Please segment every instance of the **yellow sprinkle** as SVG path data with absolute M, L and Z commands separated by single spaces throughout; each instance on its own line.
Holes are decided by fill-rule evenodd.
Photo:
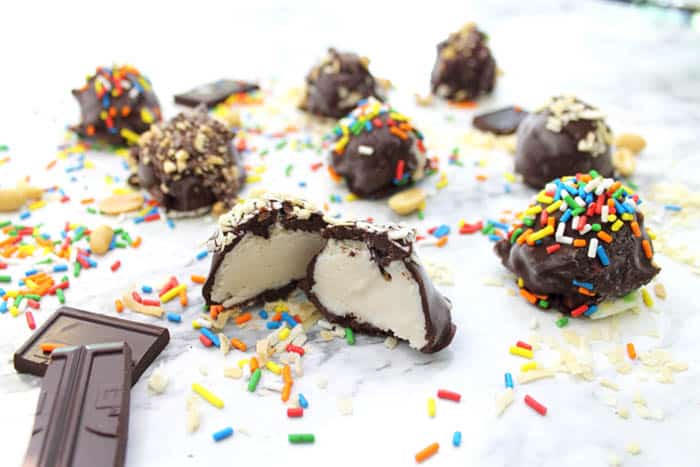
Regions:
M 617 220 L 617 216 L 613 214 L 610 214 L 608 217 L 608 222 L 615 222 Z
M 279 365 L 272 361 L 267 361 L 266 364 L 266 368 L 270 371 L 278 375 L 280 375 L 282 371 L 281 367 Z
M 28 280 L 25 280 L 25 284 L 31 289 L 33 289 L 33 290 L 38 288 L 38 286 L 35 282 L 30 279 L 26 279 Z
M 154 119 L 153 115 L 146 107 L 142 107 L 141 110 L 141 118 L 143 122 L 149 124 L 153 123 Z
M 334 147 L 334 151 L 340 155 L 343 151 L 349 140 L 349 138 L 346 134 L 337 141 Z
M 428 416 L 432 418 L 433 417 L 435 417 L 436 413 L 436 402 L 434 398 L 430 397 L 431 398 L 428 398 L 427 404 Z
M 515 346 L 511 346 L 509 351 L 513 355 L 519 356 L 524 358 L 531 359 L 533 358 L 533 352 L 530 350 Z
M 120 148 L 115 150 L 115 154 L 123 158 L 128 159 L 130 156 L 130 152 L 128 149 L 122 148 Z
M 193 383 L 192 386 L 193 391 L 195 392 L 212 405 L 220 409 L 224 407 L 224 402 L 204 387 L 197 383 Z
M 249 359 L 242 359 L 237 362 L 239 368 L 242 368 L 249 365 Z
M 43 200 L 39 200 L 39 201 L 34 202 L 29 205 L 28 208 L 31 211 L 44 207 L 46 204 L 47 203 Z
M 112 185 L 113 183 L 113 178 L 111 176 L 107 175 L 106 177 L 105 175 L 105 183 L 108 185 Z
M 186 284 L 181 284 L 176 286 L 160 296 L 161 303 L 166 303 L 178 296 L 179 296 L 180 292 L 185 291 L 187 287 Z
M 151 206 L 148 206 L 142 209 L 142 210 L 138 212 L 138 216 L 144 216 L 149 212 L 150 212 L 152 208 Z
M 102 110 L 99 115 L 101 120 L 106 120 L 108 115 L 106 110 Z
M 535 205 L 530 207 L 524 211 L 526 215 L 534 215 L 538 214 L 542 211 L 542 207 L 539 205 Z
M 83 167 L 87 169 L 94 169 L 95 167 L 94 163 L 90 160 L 85 160 L 83 164 Z
M 542 239 L 553 234 L 554 234 L 554 229 L 553 227 L 548 225 L 548 226 L 538 231 L 531 234 L 527 237 L 528 242 L 534 242 Z
M 345 196 L 345 200 L 349 202 L 355 201 L 358 199 L 356 195 L 352 193 L 349 194 Z
M 545 204 L 550 204 L 554 201 L 552 197 L 547 195 L 543 192 L 541 193 L 540 193 L 536 199 L 539 202 Z
M 504 174 L 504 177 L 508 182 L 513 183 L 514 183 L 516 179 L 514 175 L 514 174 L 508 172 Z
M 648 235 L 651 240 L 656 240 L 656 235 L 650 228 L 646 228 L 646 231 Z
M 436 186 L 437 189 L 441 189 L 447 186 L 448 184 L 447 174 L 444 171 L 440 173 L 440 178 Z
M 11 306 L 9 310 L 11 315 L 14 317 L 16 317 L 20 314 L 19 310 L 15 305 Z
M 635 190 L 626 185 L 622 185 L 621 188 L 623 188 L 628 194 L 629 195 L 633 195 L 635 194 Z
M 127 128 L 124 128 L 120 129 L 120 135 L 130 143 L 134 144 L 138 142 L 140 136 L 135 132 L 134 131 Z
M 192 327 L 195 329 L 200 329 L 201 327 L 200 323 L 196 320 L 193 320 L 192 323 Z
M 254 172 L 258 174 L 260 174 L 265 173 L 267 168 L 266 165 L 262 165 L 255 167 Z
M 248 183 L 252 183 L 259 182 L 263 179 L 258 175 L 249 175 L 248 177 L 247 175 L 246 182 Z
M 131 193 L 134 191 L 130 189 L 125 187 L 119 187 L 121 188 L 116 188 L 112 190 L 112 193 L 115 194 L 119 195 L 120 194 L 126 194 Z
M 5 296 L 9 298 L 14 298 L 18 296 L 19 294 L 19 290 L 11 290 L 6 292 Z
M 285 340 L 289 336 L 290 332 L 289 328 L 284 328 L 280 330 L 278 334 L 279 338 L 281 341 Z
M 537 369 L 537 364 L 535 361 L 531 361 L 521 365 L 521 371 L 524 372 Z
M 520 277 L 519 279 L 518 277 L 517 284 L 519 288 L 523 288 L 524 286 L 524 282 L 522 278 Z
M 546 211 L 550 214 L 554 212 L 560 208 L 563 201 L 562 200 L 558 200 L 546 208 Z
M 458 223 L 458 228 L 462 228 L 465 224 L 466 223 L 464 219 L 460 219 Z
M 622 228 L 624 224 L 622 221 L 623 220 L 618 219 L 612 226 L 611 229 L 613 232 L 617 232 L 618 231 Z
M 626 221 L 630 221 L 634 220 L 634 216 L 630 213 L 623 213 L 621 216 L 622 220 Z
M 642 288 L 641 291 L 643 301 L 647 307 L 653 307 L 654 303 L 653 299 L 650 294 L 646 288 Z

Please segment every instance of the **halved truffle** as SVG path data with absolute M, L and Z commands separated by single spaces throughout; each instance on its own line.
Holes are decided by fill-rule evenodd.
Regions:
M 216 202 L 222 202 L 227 206 L 232 206 L 245 180 L 245 173 L 233 143 L 234 133 L 222 123 L 208 115 L 205 107 L 192 111 L 179 114 L 166 123 L 153 125 L 150 130 L 143 134 L 131 152 L 132 159 L 137 166 L 138 184 L 147 191 L 167 210 L 179 215 L 197 215 L 207 213 Z
M 250 198 L 238 204 L 228 213 L 220 217 L 218 232 L 209 240 L 208 248 L 214 253 L 209 274 L 203 288 L 203 295 L 207 304 L 221 304 L 225 307 L 252 305 L 256 303 L 284 298 L 297 287 L 298 282 L 305 278 L 307 265 L 323 246 L 321 231 L 326 225 L 323 215 L 309 202 L 286 196 L 267 194 L 260 198 Z
M 132 65 L 109 67 L 98 67 L 93 75 L 88 76 L 83 87 L 72 91 L 80 106 L 81 122 L 71 128 L 81 136 L 119 145 L 136 143 L 140 134 L 148 130 L 151 124 L 161 120 L 161 110 L 150 81 Z
M 310 113 L 326 117 L 339 118 L 351 111 L 361 100 L 371 96 L 378 98 L 382 98 L 374 78 L 368 69 L 369 59 L 349 52 L 340 52 L 331 47 L 321 62 L 314 66 L 306 77 L 306 85 L 304 97 L 300 105 L 301 109 Z
M 531 303 L 544 308 L 554 307 L 573 316 L 593 315 L 602 301 L 622 297 L 648 283 L 661 269 L 653 262 L 653 246 L 649 235 L 644 226 L 644 217 L 638 208 L 641 201 L 632 189 L 611 178 L 605 178 L 594 172 L 554 180 L 546 186 L 512 226 L 507 238 L 495 244 L 495 250 L 504 265 L 518 277 L 521 295 Z
M 606 178 L 613 175 L 613 167 L 610 154 L 610 146 L 612 142 L 612 133 L 605 121 L 605 116 L 600 110 L 570 95 L 552 97 L 539 109 L 527 116 L 518 126 L 515 160 L 515 171 L 523 175 L 524 183 L 539 190 L 548 182 L 558 177 L 570 176 L 579 173 L 586 173 L 593 169 Z
M 350 191 L 359 197 L 372 198 L 387 196 L 403 187 L 421 179 L 425 176 L 429 163 L 421 132 L 414 127 L 409 119 L 388 105 L 370 97 L 337 123 L 331 136 L 334 141 L 331 153 L 331 170 L 338 176 L 343 177 Z
M 310 300 L 328 320 L 360 332 L 378 335 L 391 335 L 407 341 L 410 346 L 426 353 L 436 352 L 446 347 L 452 341 L 456 328 L 451 319 L 451 302 L 436 290 L 414 251 L 415 231 L 398 225 L 380 225 L 359 221 L 330 225 L 323 232 L 326 243 L 310 264 L 304 288 Z
M 463 101 L 476 99 L 481 95 L 491 93 L 494 88 L 497 74 L 496 63 L 488 46 L 488 37 L 476 27 L 476 23 L 467 23 L 457 32 L 450 34 L 449 38 L 437 45 L 438 55 L 431 76 L 431 87 L 434 94 L 451 101 Z

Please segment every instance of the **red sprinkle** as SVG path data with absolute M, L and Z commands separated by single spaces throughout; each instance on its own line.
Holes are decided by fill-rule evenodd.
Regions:
M 171 276 L 167 283 L 162 287 L 158 294 L 160 296 L 161 296 L 170 290 L 178 285 L 178 282 L 176 277 L 175 276 Z
M 547 408 L 541 404 L 529 395 L 526 395 L 524 399 L 526 404 L 529 406 L 538 413 L 543 416 L 545 416 L 547 412 Z
M 1 261 L 0 262 L 0 269 L 5 269 L 7 268 L 7 264 Z
M 78 255 L 76 258 L 77 260 L 84 269 L 88 269 L 90 266 L 88 262 L 82 256 Z
M 212 341 L 203 334 L 200 334 L 199 337 L 200 342 L 206 347 L 210 347 L 213 345 Z
M 402 158 L 397 162 L 395 178 L 397 181 L 401 181 L 403 178 L 404 172 L 405 162 Z
M 31 299 L 27 299 L 27 305 L 32 308 L 35 309 L 39 309 L 40 305 L 36 300 Z
M 286 345 L 286 350 L 289 352 L 293 352 L 298 354 L 302 357 L 304 355 L 305 351 L 302 347 L 291 344 Z
M 143 299 L 141 303 L 144 305 L 151 306 L 160 306 L 160 301 L 156 300 L 148 299 Z
M 557 243 L 556 243 L 547 247 L 546 250 L 548 254 L 551 254 L 557 251 L 561 248 L 561 244 Z
M 35 321 L 33 315 L 30 311 L 27 311 L 25 314 L 26 319 L 28 326 L 31 330 L 34 330 L 36 327 Z
M 532 350 L 532 346 L 529 344 L 522 341 L 517 341 L 516 346 L 524 349 L 531 350 Z
M 121 261 L 120 260 L 116 260 L 110 267 L 113 273 L 114 272 L 119 269 L 121 265 Z
M 132 291 L 132 296 L 135 301 L 139 303 L 143 303 L 143 300 L 141 296 L 136 291 Z
M 323 166 L 323 164 L 322 162 L 319 162 L 312 164 L 310 167 L 311 170 L 315 172 L 316 171 Z
M 571 315 L 574 317 L 577 317 L 583 314 L 589 309 L 588 305 L 585 305 L 585 304 L 578 307 L 571 311 Z
M 295 418 L 302 417 L 303 415 L 303 408 L 299 407 L 294 407 L 296 408 L 288 408 L 287 411 L 287 416 L 291 418 Z
M 160 219 L 160 214 L 158 213 L 152 213 L 154 214 L 150 214 L 144 217 L 144 222 L 148 222 L 155 221 Z
M 438 398 L 450 400 L 456 402 L 460 402 L 461 398 L 461 394 L 451 391 L 443 389 L 441 389 L 437 391 Z

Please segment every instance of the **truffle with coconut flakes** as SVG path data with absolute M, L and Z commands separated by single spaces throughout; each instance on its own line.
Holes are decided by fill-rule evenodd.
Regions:
M 395 224 L 381 225 L 359 221 L 329 225 L 322 233 L 327 242 L 309 265 L 307 277 L 303 287 L 311 301 L 328 320 L 360 332 L 377 335 L 388 335 L 407 341 L 411 347 L 426 353 L 436 352 L 446 347 L 453 339 L 456 329 L 451 319 L 451 302 L 436 290 L 416 254 L 414 250 L 415 231 Z

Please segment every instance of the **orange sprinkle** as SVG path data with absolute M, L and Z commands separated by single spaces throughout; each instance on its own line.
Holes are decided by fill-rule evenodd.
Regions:
M 139 236 L 132 241 L 131 246 L 133 248 L 138 248 L 141 244 L 142 240 L 143 239 Z
M 522 245 L 527 239 L 533 231 L 533 229 L 528 229 L 520 235 L 516 241 L 517 244 Z
M 83 199 L 79 202 L 84 205 L 93 203 L 94 202 L 94 198 L 85 198 L 87 199 Z
M 115 307 L 117 312 L 119 313 L 123 312 L 124 308 L 124 305 L 121 300 L 117 299 L 116 301 L 115 299 Z
M 488 180 L 488 176 L 487 175 L 479 174 L 480 175 L 476 175 L 475 177 L 477 181 L 484 181 Z
M 477 107 L 478 106 L 477 102 L 473 101 L 461 101 L 457 102 L 450 102 L 447 104 L 451 107 L 462 109 L 472 109 Z
M 199 275 L 192 275 L 191 278 L 192 283 L 203 284 L 206 282 L 206 277 Z
M 46 167 L 46 170 L 50 170 L 51 169 L 56 165 L 57 161 L 58 160 L 53 160 L 49 162 Z
M 183 289 L 179 294 L 179 300 L 181 305 L 183 306 L 187 306 L 188 304 L 188 298 L 186 290 Z
M 607 192 L 608 195 L 611 195 L 615 193 L 621 186 L 622 185 L 620 181 L 617 181 L 611 185 Z M 612 200 L 608 200 L 609 204 Z M 614 201 L 613 204 L 614 206 Z
M 587 289 L 583 287 L 579 287 L 578 290 L 579 293 L 583 295 L 590 296 L 592 297 L 596 295 L 595 292 L 590 291 Z
M 121 114 L 123 117 L 127 117 L 130 113 L 131 111 L 130 107 L 125 105 L 121 109 Z
M 646 240 L 646 239 L 642 241 L 642 245 L 647 259 L 651 259 L 653 256 L 651 245 L 648 240 Z
M 247 350 L 247 346 L 244 342 L 240 340 L 235 338 L 231 338 L 230 341 L 232 346 L 241 351 L 244 352 Z M 253 358 L 252 356 L 251 362 L 251 364 L 254 358 L 256 362 L 256 369 L 257 367 L 257 361 L 254 356 Z M 250 371 L 254 371 L 253 367 Z
M 641 237 L 641 233 L 639 225 L 636 221 L 633 221 L 630 225 L 634 236 L 638 238 Z
M 249 365 L 251 373 L 252 373 L 257 369 L 259 368 L 259 363 L 256 357 L 251 357 L 249 363 Z M 232 341 L 234 340 L 233 338 Z
M 282 317 L 281 311 L 280 313 L 279 311 L 275 313 L 271 319 L 273 321 L 281 321 Z
M 289 399 L 291 391 L 292 384 L 293 384 L 291 380 L 286 382 L 285 382 L 281 396 L 282 401 L 287 402 Z
M 442 247 L 447 243 L 448 239 L 448 237 L 447 236 L 443 236 L 437 241 L 436 246 L 441 247 Z
M 597 235 L 598 238 L 603 241 L 607 243 L 611 243 L 613 239 L 612 238 L 609 234 L 603 231 L 599 231 Z
M 390 133 L 395 134 L 393 135 L 397 136 L 403 140 L 404 140 L 408 139 L 408 135 L 403 131 L 396 127 L 390 127 L 389 129 Z
M 633 360 L 636 359 L 637 356 L 635 347 L 633 343 L 627 343 L 626 347 L 629 358 Z
M 329 174 L 334 181 L 339 183 L 340 182 L 343 180 L 342 176 L 340 176 L 329 164 L 327 167 Z
M 436 454 L 439 448 L 439 443 L 433 443 L 428 446 L 416 454 L 415 457 L 416 462 L 420 463 L 424 461 L 435 454 Z
M 245 313 L 236 317 L 235 322 L 238 325 L 244 324 L 252 319 L 252 315 L 249 311 Z
M 64 344 L 52 343 L 43 343 L 41 344 L 40 345 L 40 349 L 45 353 L 49 353 L 56 349 L 64 346 Z
M 520 295 L 524 298 L 529 302 L 533 304 L 537 303 L 537 298 L 535 295 L 523 288 L 521 288 L 520 291 Z
M 89 136 L 93 136 L 95 132 L 95 129 L 93 125 L 88 125 L 86 129 L 86 134 Z
M 547 222 L 547 226 L 552 227 L 554 227 L 555 221 L 556 220 L 555 217 L 551 216 L 553 217 L 548 217 Z
M 576 247 L 585 247 L 587 243 L 585 239 L 575 239 L 573 242 L 573 246 Z
M 289 365 L 290 364 L 285 364 L 282 370 L 282 374 L 283 380 L 286 384 L 288 382 L 292 383 L 291 369 Z

